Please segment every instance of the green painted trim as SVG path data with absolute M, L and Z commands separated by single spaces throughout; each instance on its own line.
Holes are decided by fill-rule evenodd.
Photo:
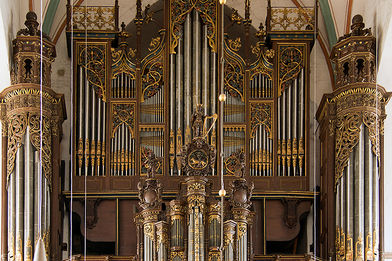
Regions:
M 44 20 L 42 27 L 42 31 L 48 35 L 49 35 L 54 19 L 56 13 L 60 0 L 50 0 L 46 14 Z
M 332 15 L 328 1 L 329 0 L 319 0 L 321 11 L 324 21 L 326 27 L 327 33 L 328 38 L 330 47 L 331 48 L 335 45 L 337 41 L 337 37 L 335 28 L 333 20 Z

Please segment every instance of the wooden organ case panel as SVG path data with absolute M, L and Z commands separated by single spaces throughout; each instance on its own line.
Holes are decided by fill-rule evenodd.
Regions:
M 121 199 L 121 206 L 134 205 L 139 181 L 148 177 L 153 166 L 156 178 L 162 183 L 162 194 L 169 200 L 175 198 L 179 183 L 184 181 L 187 175 L 183 168 L 183 147 L 191 142 L 194 137 L 192 115 L 200 103 L 204 113 L 205 137 L 209 145 L 216 149 L 217 160 L 207 178 L 212 184 L 212 192 L 215 196 L 219 188 L 219 173 L 223 172 L 227 183 L 235 179 L 240 161 L 244 164 L 244 178 L 255 184 L 254 201 L 257 218 L 249 236 L 257 241 L 252 249 L 254 256 L 262 260 L 264 255 L 273 253 L 267 247 L 268 235 L 265 228 L 272 213 L 285 208 L 285 202 L 278 200 L 293 194 L 300 202 L 310 202 L 308 163 L 309 93 L 309 57 L 314 35 L 314 9 L 304 8 L 305 15 L 296 8 L 273 8 L 269 0 L 265 27 L 261 24 L 258 30 L 251 25 L 249 1 L 244 1 L 245 17 L 240 16 L 238 11 L 213 0 L 182 1 L 178 0 L 159 1 L 142 9 L 142 2 L 138 0 L 136 18 L 118 28 L 118 0 L 113 8 L 114 26 L 107 28 L 68 29 L 68 36 L 72 36 L 74 61 L 73 104 L 73 160 L 73 193 L 88 193 L 92 197 Z M 123 243 L 124 235 L 116 231 L 116 255 L 136 253 L 127 250 Z M 285 12 L 297 16 L 297 24 L 283 16 Z M 222 92 L 227 96 L 222 108 L 218 98 Z M 125 222 L 125 213 L 117 214 L 117 222 Z M 134 210 L 129 217 L 137 221 L 139 215 Z M 138 237 L 143 235 L 142 228 L 138 225 Z M 69 5 L 69 13 L 79 11 Z M 269 200 L 276 200 L 275 204 L 270 204 Z M 223 113 L 223 122 L 218 119 Z M 95 9 L 87 9 L 93 14 Z

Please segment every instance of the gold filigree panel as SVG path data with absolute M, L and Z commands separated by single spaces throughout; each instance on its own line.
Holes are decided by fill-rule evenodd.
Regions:
M 271 8 L 271 31 L 310 31 L 314 30 L 314 8 Z
M 170 53 L 175 53 L 175 49 L 178 45 L 178 41 L 181 35 L 181 26 L 184 22 L 188 13 L 189 13 L 194 9 L 198 12 L 203 22 L 203 23 L 207 25 L 207 37 L 209 41 L 209 45 L 214 53 L 217 51 L 217 17 L 216 17 L 218 6 L 218 1 L 214 0 L 170 0 Z
M 116 31 L 115 20 L 116 11 L 114 6 L 88 6 L 83 5 L 79 6 L 74 6 L 72 10 L 72 22 L 73 30 L 97 30 L 112 31 Z

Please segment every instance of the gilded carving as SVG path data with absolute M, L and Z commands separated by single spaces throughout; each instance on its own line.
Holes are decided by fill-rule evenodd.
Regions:
M 102 101 L 106 101 L 106 48 L 107 48 L 105 43 L 86 43 L 79 45 L 78 50 L 79 55 L 78 58 L 78 65 L 85 69 L 88 82 L 92 85 L 98 97 L 102 97 Z
M 244 94 L 244 88 L 245 84 L 244 83 L 245 73 L 244 69 L 245 67 L 245 63 L 241 56 L 236 53 L 239 49 L 241 45 L 239 37 L 235 40 L 229 39 L 226 36 L 225 45 L 225 53 L 224 74 L 225 90 L 233 97 L 239 98 L 243 102 L 245 101 Z
M 142 68 L 141 72 L 142 76 L 142 87 L 141 102 L 143 102 L 147 99 L 153 97 L 163 86 L 164 80 L 163 75 L 164 65 L 163 52 L 165 45 L 165 35 L 164 31 L 161 31 L 161 36 L 152 41 L 150 45 L 151 49 L 149 54 L 142 60 Z
M 251 132 L 251 138 L 253 138 L 255 134 L 256 128 L 261 124 L 265 126 L 268 132 L 270 140 L 273 136 L 273 103 L 269 102 L 259 102 L 257 103 L 250 103 L 250 114 L 251 128 L 250 126 Z
M 171 0 L 170 3 L 170 53 L 175 53 L 175 48 L 177 47 L 179 38 L 181 37 L 181 26 L 184 22 L 188 14 L 194 9 L 198 12 L 203 22 L 203 23 L 207 25 L 207 37 L 209 41 L 209 45 L 214 53 L 217 51 L 217 16 L 216 18 L 217 10 L 217 1 L 213 0 L 191 0 L 179 1 Z
M 116 131 L 120 125 L 125 124 L 127 127 L 133 138 L 134 136 L 134 132 L 135 110 L 135 104 L 133 103 L 112 103 L 112 112 L 113 118 L 111 137 L 114 137 L 114 135 Z
M 283 91 L 285 89 L 289 87 L 292 80 L 293 80 L 297 77 L 301 70 L 304 66 L 304 46 L 300 45 L 293 45 L 291 46 L 279 46 L 278 53 L 278 94 L 280 95 Z

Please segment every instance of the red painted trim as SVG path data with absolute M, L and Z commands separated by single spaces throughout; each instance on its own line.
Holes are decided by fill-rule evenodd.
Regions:
M 350 31 L 351 19 L 352 11 L 353 1 L 355 0 L 349 0 L 348 2 L 348 6 L 346 20 L 347 18 L 346 23 L 345 35 L 346 33 L 347 35 Z

